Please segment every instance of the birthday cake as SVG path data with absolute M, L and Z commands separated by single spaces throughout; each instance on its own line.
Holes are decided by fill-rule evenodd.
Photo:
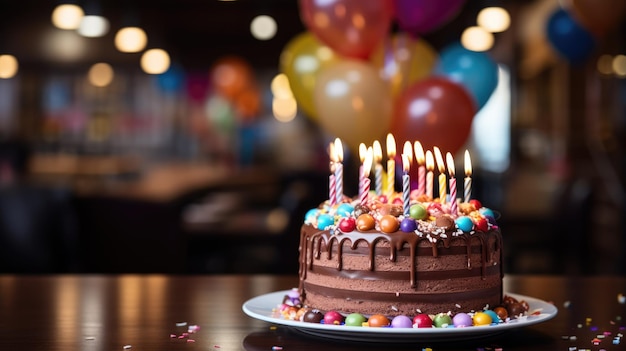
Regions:
M 339 201 L 328 200 L 307 213 L 302 227 L 299 248 L 299 294 L 302 305 L 310 309 L 325 311 L 336 311 L 344 315 L 356 312 L 366 315 L 380 315 L 389 316 L 446 313 L 450 314 L 483 311 L 503 304 L 502 237 L 493 211 L 485 207 L 477 200 L 451 198 L 434 198 L 422 189 L 382 195 L 366 189 L 367 195 L 352 199 L 340 196 Z

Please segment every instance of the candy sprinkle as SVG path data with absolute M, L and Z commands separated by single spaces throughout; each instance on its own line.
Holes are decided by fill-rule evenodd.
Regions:
M 272 350 L 274 351 L 278 351 L 283 350 L 283 347 L 279 346 L 272 346 Z
M 626 296 L 624 294 L 620 293 L 617 295 L 617 299 L 620 304 L 626 304 Z
M 130 345 L 124 345 L 123 348 L 125 350 L 131 349 L 133 347 Z

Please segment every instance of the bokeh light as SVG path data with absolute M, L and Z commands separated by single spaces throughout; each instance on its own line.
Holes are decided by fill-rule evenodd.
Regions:
M 478 26 L 473 26 L 465 29 L 461 36 L 461 43 L 466 49 L 479 52 L 488 50 L 492 48 L 494 43 L 494 39 L 493 34 Z
M 80 6 L 73 4 L 63 4 L 59 5 L 53 10 L 51 19 L 54 26 L 60 29 L 70 30 L 74 30 L 78 28 L 81 22 L 82 17 L 84 16 L 84 12 Z
M 170 59 L 169 55 L 165 50 L 161 49 L 150 49 L 145 52 L 142 56 L 140 61 L 141 67 L 145 73 L 152 74 L 160 74 L 165 72 L 169 69 L 170 63 Z
M 620 54 L 621 55 L 616 55 L 613 59 L 612 67 L 614 72 L 618 77 L 622 78 L 626 77 L 626 55 Z
M 147 43 L 147 36 L 144 30 L 138 27 L 126 27 L 119 30 L 116 34 L 114 41 L 117 49 L 122 52 L 133 53 L 142 51 L 146 47 Z
M 509 14 L 504 8 L 498 7 L 487 7 L 480 11 L 477 17 L 477 24 L 489 32 L 494 33 L 503 32 L 509 28 L 511 19 Z
M 85 37 L 101 37 L 107 34 L 109 30 L 109 21 L 105 17 L 92 15 L 83 16 L 77 31 L 79 34 Z
M 612 55 L 604 54 L 599 57 L 596 64 L 598 72 L 605 75 L 609 75 L 613 74 L 613 59 Z
M 275 35 L 277 31 L 277 26 L 276 21 L 272 17 L 265 15 L 261 15 L 256 17 L 251 21 L 250 28 L 251 33 L 256 39 L 263 40 L 267 40 L 272 39 Z
M 4 79 L 8 79 L 13 77 L 17 74 L 19 65 L 17 59 L 12 55 L 4 54 L 6 55 L 0 55 L 0 78 Z
M 113 81 L 114 75 L 114 70 L 109 64 L 105 63 L 96 63 L 90 67 L 87 78 L 90 84 L 97 87 L 104 87 L 109 85 Z

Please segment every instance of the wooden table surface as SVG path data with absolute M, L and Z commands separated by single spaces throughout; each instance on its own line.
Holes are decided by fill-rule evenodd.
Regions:
M 288 328 L 253 319 L 242 313 L 242 304 L 250 298 L 275 291 L 293 288 L 297 283 L 296 276 L 244 275 L 222 276 L 205 275 L 189 276 L 150 275 L 58 275 L 38 276 L 0 275 L 0 350 L 47 351 L 171 350 L 299 350 L 425 350 L 506 350 L 626 350 L 626 332 L 626 305 L 620 299 L 621 294 L 626 294 L 626 277 L 614 277 L 505 276 L 505 291 L 533 297 L 554 303 L 559 310 L 555 318 L 540 324 L 512 330 L 490 338 L 465 341 L 434 342 L 419 339 L 408 345 L 389 342 L 375 343 L 341 342 L 306 336 Z M 593 339 L 599 336 L 600 344 L 594 346 Z

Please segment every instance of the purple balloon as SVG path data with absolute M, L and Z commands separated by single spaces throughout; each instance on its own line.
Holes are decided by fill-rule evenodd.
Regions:
M 465 0 L 394 0 L 396 9 L 396 17 L 399 27 L 410 34 L 415 35 L 431 32 L 445 24 L 456 16 L 465 2 Z

